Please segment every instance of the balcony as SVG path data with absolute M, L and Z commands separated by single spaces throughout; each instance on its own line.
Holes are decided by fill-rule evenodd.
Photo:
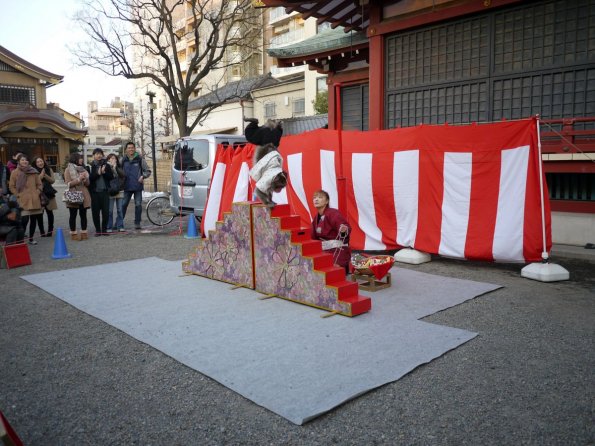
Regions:
M 281 21 L 286 20 L 295 15 L 298 13 L 294 11 L 289 14 L 286 13 L 284 7 L 275 7 L 277 8 L 272 8 L 269 13 L 269 24 L 274 24 Z
M 301 29 L 294 30 L 271 38 L 269 48 L 276 48 L 301 41 L 305 39 L 305 33 L 303 28 L 299 28 Z
M 282 77 L 291 75 L 296 73 L 305 72 L 307 65 L 302 65 L 294 67 L 280 68 L 273 64 L 270 69 L 271 75 L 274 77 Z

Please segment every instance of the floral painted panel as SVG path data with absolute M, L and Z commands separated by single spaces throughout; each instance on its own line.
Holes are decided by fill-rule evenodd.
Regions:
M 301 256 L 301 246 L 290 241 L 290 231 L 280 230 L 279 218 L 271 218 L 269 209 L 265 206 L 255 205 L 252 210 L 254 233 L 255 289 L 260 292 L 267 294 L 274 294 L 297 302 L 347 314 L 351 314 L 351 309 L 348 303 L 338 301 L 336 288 L 326 287 L 324 274 L 313 270 L 312 260 Z
M 200 275 L 222 281 L 254 288 L 252 264 L 252 245 L 250 203 L 233 203 L 231 213 L 225 213 L 223 220 L 217 222 L 215 231 L 211 231 L 209 239 L 200 239 L 198 245 L 183 264 L 183 270 L 188 273 Z

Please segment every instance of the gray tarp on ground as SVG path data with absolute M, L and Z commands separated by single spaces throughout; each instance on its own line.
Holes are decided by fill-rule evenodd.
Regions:
M 391 288 L 370 294 L 373 301 L 372 312 L 352 318 L 337 316 L 321 319 L 321 310 L 278 299 L 259 300 L 260 294 L 248 289 L 231 289 L 231 285 L 195 276 L 182 277 L 181 262 L 149 258 L 144 259 L 23 276 L 28 281 L 81 310 L 104 321 L 219 382 L 249 399 L 297 424 L 302 424 L 363 393 L 400 378 L 420 365 L 426 363 L 476 336 L 473 332 L 421 322 L 417 319 L 458 304 L 500 287 L 492 284 L 449 278 L 396 268 L 392 269 L 393 284 Z M 107 293 L 105 285 L 82 287 L 72 285 L 72 278 L 110 278 L 109 282 L 93 280 L 86 283 L 111 283 L 111 291 Z

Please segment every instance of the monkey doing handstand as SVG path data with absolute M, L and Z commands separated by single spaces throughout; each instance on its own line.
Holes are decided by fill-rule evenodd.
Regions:
M 250 123 L 245 130 L 246 139 L 257 146 L 255 151 L 253 167 L 250 171 L 250 176 L 256 183 L 255 193 L 262 203 L 269 207 L 274 207 L 276 203 L 272 199 L 273 192 L 279 193 L 287 184 L 287 173 L 282 168 L 283 160 L 277 149 L 283 130 L 280 122 L 276 124 L 270 120 L 263 126 L 258 127 L 258 120 L 253 118 L 248 118 L 244 120 Z

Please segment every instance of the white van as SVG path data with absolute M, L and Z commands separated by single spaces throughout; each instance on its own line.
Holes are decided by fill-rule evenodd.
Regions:
M 184 214 L 194 214 L 198 220 L 202 218 L 213 172 L 216 150 L 219 145 L 239 147 L 246 144 L 246 138 L 242 135 L 213 134 L 209 135 L 190 136 L 179 139 L 175 144 L 171 175 L 171 187 L 170 204 L 176 212 Z

